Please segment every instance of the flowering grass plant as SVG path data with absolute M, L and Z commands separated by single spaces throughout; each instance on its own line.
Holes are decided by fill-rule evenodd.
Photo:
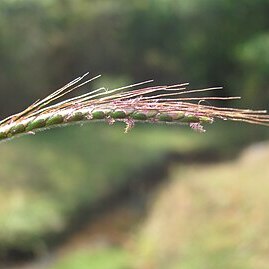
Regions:
M 202 97 L 196 96 L 192 97 L 191 94 L 197 94 L 203 92 L 216 91 L 222 89 L 219 87 L 200 89 L 187 89 L 188 83 L 174 85 L 152 86 L 148 87 L 140 86 L 153 82 L 151 80 L 111 90 L 100 88 L 81 95 L 60 101 L 60 98 L 90 82 L 100 76 L 97 76 L 91 79 L 85 79 L 88 73 L 72 81 L 43 99 L 37 101 L 21 112 L 10 116 L 0 121 L 0 141 L 9 139 L 22 134 L 33 134 L 37 131 L 80 122 L 101 121 L 105 121 L 112 125 L 115 121 L 121 121 L 127 124 L 124 132 L 127 132 L 134 126 L 135 122 L 158 123 L 169 123 L 189 125 L 193 129 L 200 132 L 205 132 L 203 125 L 206 123 L 213 123 L 215 119 L 238 121 L 269 126 L 269 115 L 267 115 L 265 110 L 254 110 L 211 106 L 207 100 L 225 100 L 238 99 L 241 97 L 224 97 L 212 96 Z

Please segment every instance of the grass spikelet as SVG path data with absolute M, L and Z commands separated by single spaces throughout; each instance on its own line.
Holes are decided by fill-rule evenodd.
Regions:
M 203 124 L 208 123 L 212 123 L 216 119 L 238 121 L 269 126 L 269 115 L 267 115 L 265 110 L 254 110 L 223 107 L 219 107 L 208 105 L 204 105 L 202 101 L 213 100 L 225 100 L 238 99 L 241 97 L 220 97 L 216 96 L 202 97 L 196 96 L 192 97 L 191 94 L 197 94 L 203 92 L 216 91 L 222 89 L 218 87 L 192 90 L 187 89 L 187 83 L 174 85 L 154 86 L 141 88 L 140 86 L 153 81 L 150 80 L 111 90 L 100 88 L 82 95 L 60 101 L 60 99 L 69 93 L 98 78 L 99 76 L 86 80 L 88 73 L 77 78 L 43 99 L 37 101 L 21 112 L 10 116 L 0 121 L 0 141 L 12 138 L 12 137 L 58 126 L 67 125 L 79 122 L 101 120 L 112 124 L 116 121 L 121 121 L 126 123 L 125 132 L 128 132 L 135 124 L 135 122 L 145 122 L 154 124 L 159 123 L 169 123 L 189 125 L 193 129 L 199 132 L 204 132 Z

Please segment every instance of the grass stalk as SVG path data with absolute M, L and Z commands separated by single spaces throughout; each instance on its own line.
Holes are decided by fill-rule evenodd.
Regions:
M 256 110 L 220 107 L 202 104 L 203 101 L 212 100 L 225 100 L 238 99 L 241 97 L 220 97 L 216 96 L 202 97 L 185 97 L 189 94 L 219 90 L 219 87 L 193 90 L 187 90 L 187 83 L 168 86 L 157 86 L 141 88 L 137 87 L 153 81 L 147 81 L 111 90 L 100 88 L 82 95 L 60 101 L 60 98 L 90 82 L 100 76 L 85 80 L 88 73 L 77 78 L 43 99 L 37 101 L 21 112 L 10 116 L 0 121 L 0 141 L 6 140 L 24 134 L 31 134 L 54 127 L 68 125 L 81 122 L 101 121 L 105 121 L 112 125 L 115 121 L 122 121 L 126 123 L 125 133 L 127 132 L 134 126 L 135 122 L 158 123 L 171 123 L 188 125 L 193 129 L 200 132 L 204 132 L 203 124 L 208 123 L 213 123 L 215 119 L 238 121 L 269 126 L 269 115 L 267 115 L 265 110 Z

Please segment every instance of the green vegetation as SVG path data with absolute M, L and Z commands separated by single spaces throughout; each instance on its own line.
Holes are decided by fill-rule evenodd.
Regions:
M 94 249 L 81 251 L 68 256 L 64 259 L 54 265 L 51 269 L 74 269 L 72 268 L 86 269 L 90 268 L 101 269 L 107 268 L 114 269 L 125 269 L 130 268 L 130 256 L 127 252 L 122 249 L 114 248 L 108 248 L 106 249 L 103 248 L 99 249 Z
M 119 128 L 115 126 L 102 126 L 94 123 L 92 126 L 74 127 L 62 129 L 56 129 L 49 132 L 21 138 L 1 144 L 1 165 L 0 174 L 1 182 L 0 195 L 1 199 L 0 214 L 0 247 L 3 254 L 5 249 L 15 248 L 33 251 L 37 252 L 44 247 L 44 237 L 49 234 L 62 232 L 68 225 L 68 220 L 80 212 L 84 208 L 120 188 L 121 184 L 146 168 L 149 164 L 161 162 L 164 154 L 169 150 L 175 149 L 190 150 L 195 148 L 199 143 L 190 144 L 191 141 L 200 139 L 199 134 L 193 132 L 189 137 L 185 136 L 187 130 L 175 128 L 167 129 L 161 127 L 147 131 L 146 129 L 137 127 L 129 135 L 123 134 L 123 123 Z
M 139 230 L 130 235 L 132 242 L 128 249 L 102 245 L 96 251 L 95 247 L 75 249 L 74 253 L 71 252 L 59 257 L 50 269 L 60 269 L 76 265 L 82 268 L 93 265 L 104 268 L 109 260 L 113 269 L 114 263 L 121 261 L 117 268 L 122 268 L 122 262 L 126 268 L 182 269 L 223 268 L 232 268 L 239 269 L 252 268 L 263 269 L 268 267 L 269 263 L 268 254 L 268 241 L 269 231 L 268 226 L 269 216 L 268 212 L 269 200 L 267 193 L 268 186 L 269 170 L 267 164 L 269 149 L 269 145 L 265 143 L 248 148 L 236 162 L 228 162 L 216 165 L 175 165 L 170 171 L 170 181 L 164 185 L 155 195 L 146 220 L 141 223 Z
M 219 94 L 244 97 L 240 103 L 232 101 L 228 104 L 234 107 L 240 105 L 254 109 L 269 109 L 269 83 L 268 24 L 269 0 L 138 0 L 134 1 L 118 0 L 39 0 L 0 0 L 0 57 L 1 61 L 0 84 L 0 119 L 21 110 L 39 98 L 47 95 L 70 80 L 88 71 L 92 76 L 103 74 L 102 78 L 91 86 L 82 90 L 79 94 L 101 86 L 109 89 L 153 78 L 157 85 L 179 83 L 189 81 L 194 88 L 224 86 L 225 91 Z M 233 156 L 241 149 L 250 143 L 268 139 L 268 128 L 226 122 L 205 127 L 208 131 L 205 135 L 192 132 L 186 127 L 139 125 L 127 135 L 123 133 L 124 125 L 109 126 L 94 124 L 81 128 L 77 126 L 54 130 L 0 144 L 0 259 L 13 249 L 41 254 L 47 249 L 48 241 L 53 241 L 57 235 L 67 230 L 70 223 L 76 217 L 133 178 L 141 180 L 139 173 L 149 165 L 162 165 L 164 156 L 172 152 L 181 153 L 211 151 L 219 153 L 220 158 Z M 172 172 L 171 185 L 165 186 L 152 208 L 134 243 L 135 257 L 128 250 L 111 247 L 95 250 L 91 253 L 75 253 L 67 259 L 63 256 L 54 269 L 84 266 L 90 268 L 107 267 L 107 260 L 111 268 L 124 268 L 135 263 L 138 268 L 197 268 L 268 268 L 268 202 L 267 197 L 268 155 L 256 159 L 250 155 L 234 164 L 230 163 L 217 166 L 181 166 Z M 27 131 L 43 126 L 45 122 L 39 121 L 29 125 Z M 19 133 L 25 129 L 18 125 L 11 133 Z M 5 138 L 6 134 L 1 132 L 0 139 Z M 141 119 L 143 114 L 133 115 Z M 95 117 L 104 117 L 96 112 Z
M 207 150 L 219 151 L 222 156 L 230 155 L 252 139 L 257 139 L 259 129 L 261 133 L 260 140 L 264 136 L 263 127 L 250 128 L 241 136 L 237 137 L 237 132 L 232 133 L 226 128 L 214 130 L 210 125 L 210 131 L 204 135 L 192 132 L 187 128 L 175 126 L 165 126 L 139 125 L 126 135 L 123 131 L 123 124 L 116 124 L 116 126 L 107 126 L 103 124 L 92 124 L 81 127 L 76 126 L 57 129 L 31 136 L 24 137 L 1 144 L 1 165 L 0 174 L 1 182 L 0 195 L 1 199 L 0 214 L 0 244 L 1 252 L 4 256 L 6 250 L 14 248 L 20 250 L 38 252 L 46 249 L 47 236 L 63 232 L 68 226 L 69 220 L 78 214 L 81 210 L 120 188 L 125 183 L 151 164 L 161 165 L 164 155 L 168 152 L 196 152 Z M 234 130 L 238 128 L 234 122 L 233 126 Z
M 254 146 L 245 152 L 238 161 L 215 165 L 204 166 L 174 167 L 171 173 L 171 181 L 161 190 L 154 203 L 149 215 L 140 232 L 136 252 L 140 258 L 138 262 L 138 268 L 180 268 L 184 269 L 190 268 L 194 269 L 207 268 L 234 268 L 238 269 L 249 268 L 268 268 L 269 264 L 268 254 L 269 249 L 268 242 L 269 231 L 268 227 L 269 217 L 268 211 L 269 201 L 268 193 L 269 183 L 269 169 L 267 164 L 269 156 L 269 143 Z
M 240 95 L 247 104 L 268 109 L 268 49 L 268 17 L 269 5 L 267 0 L 242 0 L 238 1 L 226 0 L 217 1 L 211 0 L 200 1 L 194 0 L 137 0 L 127 4 L 125 0 L 106 0 L 102 1 L 90 0 L 63 0 L 59 1 L 39 0 L 6 0 L 0 2 L 0 48 L 1 68 L 0 83 L 1 87 L 0 114 L 5 115 L 18 111 L 33 101 L 47 94 L 70 79 L 89 71 L 94 75 L 99 73 L 111 78 L 106 87 L 111 88 L 131 82 L 154 78 L 158 84 L 189 81 L 194 87 L 217 86 L 225 86 L 225 95 Z M 125 82 L 123 83 L 110 83 L 111 80 Z

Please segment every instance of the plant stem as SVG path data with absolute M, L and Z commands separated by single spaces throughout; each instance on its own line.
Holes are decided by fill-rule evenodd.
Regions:
M 202 124 L 207 123 L 211 123 L 217 118 L 221 119 L 246 122 L 254 124 L 269 125 L 269 117 L 264 110 L 254 111 L 247 109 L 243 109 L 216 107 L 207 105 L 202 105 L 200 101 L 207 100 L 223 100 L 238 99 L 239 97 L 182 97 L 182 95 L 187 94 L 217 90 L 222 88 L 212 88 L 193 90 L 187 90 L 185 84 L 151 87 L 139 89 L 129 89 L 151 81 L 144 82 L 108 91 L 103 88 L 98 89 L 88 93 L 65 100 L 52 105 L 51 103 L 72 91 L 83 86 L 98 77 L 81 82 L 87 74 L 74 80 L 45 98 L 33 104 L 21 112 L 0 121 L 0 141 L 12 138 L 19 135 L 33 133 L 40 130 L 44 130 L 59 126 L 69 125 L 77 122 L 106 121 L 111 125 L 116 121 L 122 121 L 126 123 L 126 127 L 125 132 L 131 129 L 137 121 L 151 123 L 172 123 L 189 125 L 192 128 L 200 132 L 204 132 Z M 189 102 L 199 100 L 198 104 Z

